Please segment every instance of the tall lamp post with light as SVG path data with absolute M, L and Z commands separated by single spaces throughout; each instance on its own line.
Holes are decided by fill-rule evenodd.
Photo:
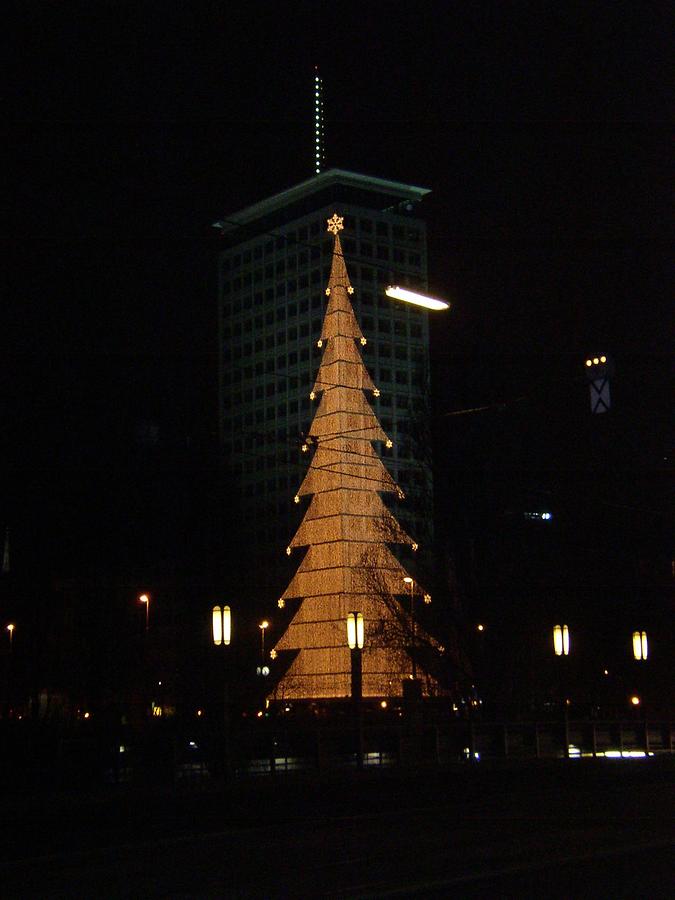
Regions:
M 212 610 L 212 637 L 214 645 L 223 648 L 223 691 L 224 711 L 223 715 L 224 729 L 224 755 L 225 777 L 229 777 L 231 768 L 230 713 L 230 677 L 229 654 L 226 649 L 231 643 L 232 620 L 230 606 L 215 605 Z
M 149 628 L 149 617 L 150 597 L 148 593 L 143 593 L 138 596 L 138 601 L 145 606 L 145 631 L 147 635 Z
M 261 633 L 261 661 L 260 672 L 261 676 L 266 676 L 269 672 L 269 667 L 266 666 L 265 661 L 265 633 L 270 624 L 268 620 L 263 620 L 259 625 Z
M 566 684 L 567 664 L 566 660 L 570 652 L 570 635 L 568 626 L 564 624 L 553 626 L 553 645 L 555 656 L 561 658 L 561 664 L 563 667 L 563 678 L 562 676 L 563 692 L 564 736 L 565 752 L 565 756 L 569 758 L 569 700 L 567 697 Z
M 404 576 L 403 581 L 409 589 L 410 599 L 410 636 L 411 638 L 410 651 L 412 667 L 412 678 L 413 682 L 417 682 L 416 645 L 417 647 L 415 612 L 414 606 L 415 584 L 414 579 L 409 576 Z M 425 592 L 423 599 L 425 604 L 431 604 L 431 596 Z
M 347 641 L 350 652 L 351 684 L 351 696 L 357 741 L 357 765 L 360 769 L 363 764 L 363 738 L 362 715 L 362 652 L 364 644 L 364 620 L 361 612 L 355 611 L 347 614 Z

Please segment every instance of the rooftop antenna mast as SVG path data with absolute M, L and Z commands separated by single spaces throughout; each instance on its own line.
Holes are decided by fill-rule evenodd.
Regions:
M 323 102 L 323 88 L 321 76 L 320 77 L 318 66 L 315 66 L 314 89 L 314 171 L 316 175 L 320 174 L 324 161 L 324 125 Z

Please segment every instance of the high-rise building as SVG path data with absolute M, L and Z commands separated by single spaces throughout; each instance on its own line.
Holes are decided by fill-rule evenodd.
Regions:
M 404 528 L 424 539 L 430 528 L 430 470 L 415 444 L 424 417 L 428 371 L 428 324 L 426 311 L 385 297 L 386 284 L 427 288 L 426 228 L 418 209 L 427 189 L 332 168 L 282 192 L 239 211 L 216 223 L 222 234 L 223 249 L 219 259 L 219 423 L 223 458 L 241 498 L 241 531 L 251 546 L 281 555 L 298 525 L 300 513 L 292 499 L 308 463 L 301 446 L 312 417 L 310 394 L 322 352 L 317 345 L 328 298 L 325 291 L 329 276 L 333 243 L 325 222 L 336 211 L 345 218 L 342 245 L 354 289 L 353 306 L 367 343 L 363 350 L 364 360 L 381 393 L 373 405 L 384 430 L 393 437 L 393 447 L 385 452 L 387 467 L 411 500 L 398 516 Z

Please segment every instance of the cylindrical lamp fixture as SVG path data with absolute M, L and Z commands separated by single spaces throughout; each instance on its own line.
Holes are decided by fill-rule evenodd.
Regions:
M 555 655 L 560 656 L 569 655 L 570 645 L 569 630 L 567 625 L 555 625 L 553 629 L 553 639 Z
M 231 641 L 231 611 L 229 606 L 222 606 L 217 605 L 213 607 L 212 616 L 212 625 L 213 641 L 216 646 L 229 645 Z
M 358 612 L 350 612 L 347 617 L 347 639 L 348 645 L 351 650 L 357 649 L 362 649 L 364 645 L 364 622 L 362 613 Z
M 633 653 L 635 660 L 646 660 L 648 656 L 648 643 L 646 631 L 634 631 L 632 637 L 633 649 Z

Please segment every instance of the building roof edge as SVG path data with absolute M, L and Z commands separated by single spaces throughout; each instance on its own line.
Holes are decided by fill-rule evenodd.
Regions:
M 218 227 L 228 230 L 233 227 L 250 223 L 303 197 L 308 196 L 330 185 L 339 183 L 390 194 L 403 200 L 419 201 L 432 191 L 429 189 L 335 168 L 331 168 L 270 197 L 230 214 L 225 221 L 213 223 Z

